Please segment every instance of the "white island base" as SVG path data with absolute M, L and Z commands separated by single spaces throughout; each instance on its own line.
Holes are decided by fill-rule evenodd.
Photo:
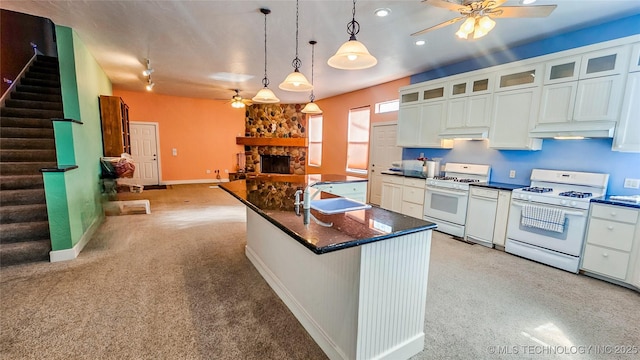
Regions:
M 424 349 L 424 322 L 431 240 L 431 229 L 318 255 L 313 252 L 251 209 L 247 208 L 247 236 L 246 255 L 264 278 L 330 359 L 407 359 Z

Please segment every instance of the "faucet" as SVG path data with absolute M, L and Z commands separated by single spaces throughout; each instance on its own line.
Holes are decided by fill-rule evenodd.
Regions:
M 311 200 L 317 196 L 322 191 L 316 191 L 312 196 L 310 193 L 310 188 L 314 186 L 315 184 L 316 183 L 311 183 L 304 189 L 303 196 L 303 209 L 310 209 L 310 204 Z

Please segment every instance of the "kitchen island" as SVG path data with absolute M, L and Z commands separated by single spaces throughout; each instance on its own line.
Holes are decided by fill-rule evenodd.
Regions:
M 220 186 L 247 206 L 247 241 L 245 252 L 247 257 L 327 355 L 330 359 L 407 359 L 424 349 L 424 323 L 431 236 L 435 224 L 376 207 L 367 209 L 329 215 L 294 205 L 296 192 L 314 184 L 322 188 L 329 184 L 357 183 L 367 180 L 339 175 L 272 175 L 225 183 Z M 310 188 L 317 199 L 331 198 L 337 195 Z

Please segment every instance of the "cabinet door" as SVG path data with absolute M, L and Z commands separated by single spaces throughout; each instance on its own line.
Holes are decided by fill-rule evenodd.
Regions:
M 623 83 L 623 75 L 617 75 L 580 80 L 578 84 L 573 120 L 575 121 L 600 121 L 604 120 L 613 121 L 617 121 L 622 101 Z
M 498 73 L 497 76 L 496 87 L 495 91 L 512 91 L 516 89 L 526 88 L 538 86 L 540 84 L 542 64 L 536 64 L 527 67 L 517 68 L 512 68 Z
M 580 72 L 580 55 L 575 57 L 565 58 L 547 62 L 546 67 L 544 83 L 545 85 L 578 80 Z
M 411 90 L 409 91 L 401 91 L 400 96 L 400 105 L 410 104 L 412 103 L 416 103 L 419 101 L 420 95 L 420 91 L 418 90 Z
M 470 196 L 468 202 L 466 225 L 465 231 L 465 235 L 470 237 L 490 243 L 493 243 L 493 236 L 497 205 L 497 200 L 481 197 Z
M 421 146 L 433 148 L 451 148 L 453 145 L 453 140 L 448 140 L 442 139 L 438 136 L 442 131 L 444 127 L 445 117 L 447 113 L 445 101 L 441 101 L 437 102 L 432 102 L 421 105 L 421 118 L 420 127 L 413 130 L 415 132 L 419 132 L 420 142 Z
M 390 183 L 383 182 L 382 186 L 381 207 L 388 210 L 397 212 L 401 214 L 402 208 L 402 186 Z
M 505 246 L 507 226 L 508 220 L 508 216 L 510 208 L 511 195 L 511 191 L 500 190 L 499 192 L 497 204 L 495 224 L 494 226 L 493 241 L 494 245 Z
M 537 121 L 538 124 L 563 123 L 567 123 L 573 120 L 575 102 L 578 85 L 576 80 L 571 82 L 567 82 L 545 85 L 542 90 L 541 104 L 540 109 L 540 114 Z
M 616 127 L 615 132 L 612 149 L 613 151 L 630 152 L 640 152 L 640 100 L 640 72 L 635 72 L 628 75 L 620 119 Z
M 640 43 L 637 43 L 633 45 L 631 53 L 632 53 L 630 60 L 629 71 L 630 72 L 635 72 L 640 71 Z
M 443 83 L 438 84 L 431 84 L 422 89 L 422 100 L 427 102 L 444 100 L 447 96 L 447 85 Z
M 399 108 L 397 131 L 397 146 L 418 146 L 420 133 L 419 130 L 421 115 L 421 110 L 420 105 L 416 104 L 415 105 L 403 106 Z
M 489 127 L 491 120 L 491 100 L 492 98 L 490 94 L 485 95 L 481 95 L 471 96 L 467 98 L 467 107 L 466 126 L 471 127 Z
M 466 121 L 468 109 L 467 108 L 467 103 L 468 97 L 457 98 L 451 99 L 447 101 L 447 111 L 445 129 L 455 129 L 464 127 Z
M 628 69 L 627 64 L 628 63 L 629 51 L 628 47 L 622 46 L 588 53 L 583 55 L 581 64 L 580 79 L 584 79 L 621 74 Z
M 540 150 L 542 143 L 542 139 L 533 139 L 529 137 L 528 132 L 532 127 L 537 117 L 539 107 L 540 89 L 537 87 L 530 88 L 496 93 L 493 96 L 493 102 L 492 119 L 489 137 L 489 147 L 499 149 Z

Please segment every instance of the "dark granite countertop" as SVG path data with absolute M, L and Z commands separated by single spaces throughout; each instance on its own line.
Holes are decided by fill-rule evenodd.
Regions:
M 515 189 L 527 187 L 529 185 L 513 184 L 508 183 L 492 182 L 488 182 L 484 183 L 480 182 L 481 183 L 470 183 L 470 185 L 474 186 L 478 186 L 496 189 L 503 190 L 508 190 L 510 191 Z
M 241 201 L 247 206 L 315 253 L 319 254 L 374 242 L 412 233 L 436 228 L 436 224 L 380 208 L 374 205 L 369 209 L 330 215 L 326 215 L 311 209 L 307 215 L 301 207 L 297 216 L 294 203 L 296 189 L 304 189 L 308 184 L 332 182 L 336 183 L 357 181 L 366 181 L 366 179 L 337 175 L 271 175 L 261 176 L 220 184 L 220 187 Z M 323 223 L 333 223 L 330 227 L 323 226 L 308 218 L 309 213 Z M 315 199 L 329 198 L 337 196 L 321 191 Z M 305 215 L 309 224 L 304 224 Z
M 408 177 L 426 179 L 427 177 L 425 173 L 420 171 L 402 170 L 404 171 L 395 171 L 385 170 L 387 171 L 382 171 L 381 174 L 386 175 L 393 175 L 397 176 Z
M 592 203 L 600 203 L 604 204 L 620 206 L 633 208 L 638 209 L 640 209 L 640 203 L 633 202 L 629 201 L 617 200 L 611 200 L 610 195 L 602 197 L 590 199 Z

